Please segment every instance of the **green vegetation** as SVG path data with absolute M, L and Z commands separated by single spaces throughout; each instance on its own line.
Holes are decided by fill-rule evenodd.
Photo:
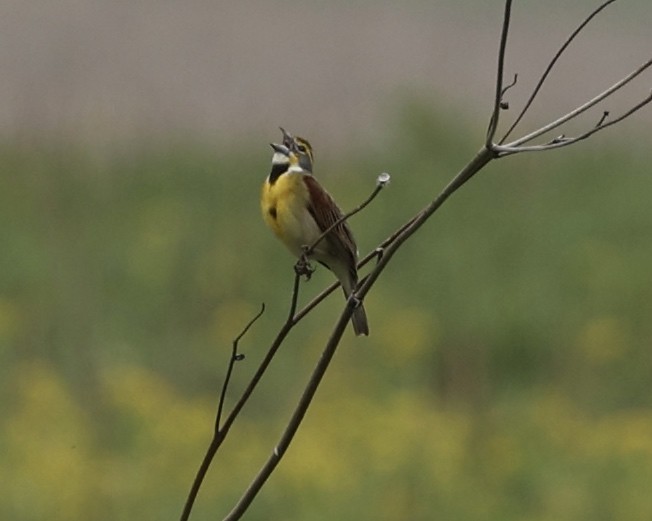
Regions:
M 454 196 L 395 260 L 366 303 L 372 332 L 368 340 L 348 334 L 293 446 L 246 519 L 323 520 L 370 520 L 549 521 L 648 520 L 652 518 L 652 407 L 650 349 L 652 342 L 652 228 L 650 154 L 607 144 L 605 135 L 567 151 L 509 158 L 492 165 Z M 16 520 L 176 519 L 210 436 L 217 397 L 233 337 L 265 301 L 269 309 L 240 345 L 247 358 L 237 365 L 230 398 L 239 392 L 287 311 L 293 260 L 261 224 L 257 192 L 269 166 L 268 138 L 261 138 L 259 152 L 174 143 L 102 150 L 60 145 L 5 143 L 0 149 L 0 518 Z M 362 252 L 368 251 L 431 198 L 475 150 L 478 140 L 464 138 L 465 130 L 415 105 L 405 108 L 398 145 L 318 164 L 318 175 L 346 209 L 370 193 L 377 173 L 392 172 L 392 185 L 352 223 Z M 193 519 L 219 519 L 240 493 L 273 446 L 343 302 L 337 294 L 293 332 L 216 461 L 199 497 Z M 302 291 L 305 300 L 332 279 L 320 269 Z

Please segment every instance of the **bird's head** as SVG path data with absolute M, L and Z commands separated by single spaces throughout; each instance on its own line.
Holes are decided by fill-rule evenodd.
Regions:
M 307 139 L 297 136 L 293 136 L 284 129 L 285 128 L 279 127 L 283 134 L 283 145 L 289 149 L 291 153 L 290 155 L 294 154 L 296 157 L 296 162 L 304 171 L 312 172 L 314 159 L 312 146 L 310 144 Z

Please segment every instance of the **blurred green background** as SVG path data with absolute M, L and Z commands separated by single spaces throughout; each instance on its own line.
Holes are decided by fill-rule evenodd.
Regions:
M 314 141 L 319 176 L 344 209 L 365 199 L 381 170 L 392 173 L 392 184 L 351 223 L 364 254 L 427 203 L 480 147 L 486 121 L 499 12 L 487 28 L 470 15 L 474 2 L 454 3 L 354 4 L 356 26 L 346 29 L 334 23 L 351 7 L 281 2 L 256 4 L 264 13 L 248 18 L 234 6 L 191 3 L 203 21 L 192 20 L 182 3 L 134 8 L 82 5 L 77 18 L 59 25 L 16 2 L 4 2 L 15 11 L 6 28 L 54 24 L 54 33 L 26 50 L 21 30 L 11 32 L 0 58 L 17 72 L 1 85 L 5 92 L 0 109 L 0 518 L 16 520 L 176 519 L 208 442 L 232 340 L 264 301 L 268 309 L 240 345 L 247 358 L 236 366 L 228 403 L 242 390 L 286 314 L 293 275 L 291 258 L 265 228 L 259 216 L 258 192 L 270 164 L 268 142 L 279 139 L 278 123 Z M 508 158 L 491 165 L 453 197 L 396 257 L 366 301 L 372 336 L 358 340 L 349 331 L 292 447 L 245 517 L 252 520 L 563 520 L 652 519 L 652 365 L 650 355 L 652 340 L 652 215 L 648 112 L 569 150 Z M 220 519 L 239 496 L 275 444 L 343 303 L 338 293 L 292 332 L 212 467 L 198 499 L 192 519 Z M 183 93 L 183 74 L 162 50 L 157 63 L 170 65 L 169 83 L 137 63 L 132 71 L 112 62 L 123 54 L 101 38 L 114 22 L 145 39 L 127 45 L 133 54 L 154 52 L 170 15 L 182 35 L 198 24 L 260 21 L 271 30 L 248 46 L 214 32 L 178 40 L 189 57 L 205 39 L 212 58 L 186 65 L 189 78 L 212 75 L 208 91 Z M 388 48 L 365 49 L 376 22 L 417 38 L 450 28 L 441 38 L 473 33 L 479 46 L 460 49 L 488 62 L 478 81 L 440 72 L 466 68 L 445 53 L 424 56 L 396 43 L 399 60 L 386 67 L 387 81 L 368 89 L 354 67 L 362 54 L 341 52 L 337 37 L 349 36 L 380 63 Z M 619 67 L 580 72 L 577 90 L 557 92 L 539 108 L 568 106 L 591 95 L 640 62 L 632 7 L 596 32 L 599 42 L 623 41 Z M 335 40 L 313 38 L 332 54 L 306 51 L 291 37 L 279 37 L 278 25 L 300 17 L 299 32 L 335 26 Z M 331 275 L 319 269 L 301 291 L 304 302 L 332 281 Z M 339 68 L 354 76 L 351 96 L 337 86 L 348 77 L 326 77 Z M 87 69 L 103 44 L 114 53 L 96 69 Z M 34 85 L 41 57 L 56 72 Z M 531 27 L 531 40 L 556 17 L 555 10 Z M 277 73 L 267 61 L 254 67 L 254 57 L 272 58 L 292 76 Z M 529 39 L 522 56 L 547 57 Z M 106 83 L 81 81 L 106 68 Z M 417 72 L 429 59 L 438 65 L 422 75 Z M 267 55 L 262 49 L 277 43 L 282 52 Z M 422 33 L 409 30 L 426 15 Z M 575 18 L 563 22 L 562 35 L 575 25 Z M 350 112 L 369 93 L 371 102 Z M 98 47 L 84 46 L 97 33 Z M 532 66 L 514 59 L 517 71 Z

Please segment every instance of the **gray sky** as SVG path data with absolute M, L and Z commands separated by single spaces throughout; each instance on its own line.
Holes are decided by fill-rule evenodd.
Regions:
M 173 0 L 0 0 L 0 132 L 6 136 L 26 132 L 61 133 L 84 140 L 116 140 L 169 134 L 232 142 L 252 133 L 275 136 L 279 124 L 335 146 L 353 141 L 370 143 L 386 134 L 391 115 L 406 97 L 415 96 L 485 127 L 494 83 L 495 58 L 502 13 L 502 1 L 433 2 L 253 0 L 239 1 Z M 565 57 L 535 108 L 539 116 L 556 116 L 591 97 L 652 56 L 652 4 L 622 1 L 609 6 Z M 519 85 L 509 93 L 512 108 L 525 97 L 549 57 L 597 1 L 515 2 L 506 75 L 519 74 Z M 636 85 L 606 107 L 615 113 L 650 90 L 652 75 L 647 73 Z M 638 129 L 652 121 L 652 107 L 627 125 Z

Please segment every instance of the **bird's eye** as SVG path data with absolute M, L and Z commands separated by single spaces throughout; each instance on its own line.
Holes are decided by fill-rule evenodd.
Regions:
M 306 148 L 304 145 L 298 145 L 298 147 L 297 147 L 300 152 L 305 153 L 307 149 Z

